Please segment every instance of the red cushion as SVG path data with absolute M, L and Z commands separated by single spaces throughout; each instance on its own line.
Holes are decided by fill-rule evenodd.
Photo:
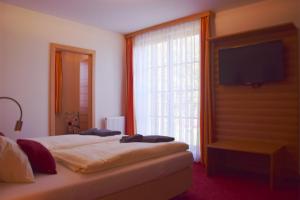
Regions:
M 32 168 L 34 172 L 44 173 L 49 174 L 57 174 L 55 161 L 50 152 L 41 144 L 37 142 L 32 140 L 18 139 L 17 142 L 20 147 L 25 153 L 27 155 L 30 162 Z
M 0 136 L 6 136 L 1 132 L 0 132 Z

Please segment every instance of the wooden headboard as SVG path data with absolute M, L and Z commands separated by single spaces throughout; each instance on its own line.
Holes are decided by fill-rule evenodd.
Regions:
M 297 28 L 292 24 L 285 24 L 283 25 L 251 31 L 221 37 L 211 38 L 212 50 L 212 73 L 213 89 L 214 133 L 211 140 L 246 140 L 278 143 L 282 143 L 286 144 L 286 159 L 284 168 L 292 174 L 298 174 L 299 164 L 299 82 L 298 39 Z M 285 79 L 282 81 L 263 84 L 261 87 L 255 88 L 248 86 L 228 86 L 220 85 L 219 80 L 219 74 L 218 51 L 220 48 L 224 48 L 258 43 L 272 40 L 282 40 L 284 47 L 284 59 Z

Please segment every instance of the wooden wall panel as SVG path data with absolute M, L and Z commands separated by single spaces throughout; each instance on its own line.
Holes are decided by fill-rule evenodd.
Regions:
M 280 26 L 226 36 L 212 39 L 212 71 L 213 89 L 214 121 L 215 119 L 213 140 L 248 140 L 287 144 L 287 151 L 285 165 L 286 169 L 293 174 L 298 173 L 299 153 L 299 82 L 298 41 L 296 28 L 290 24 Z M 256 88 L 249 86 L 230 86 L 220 85 L 219 80 L 219 73 L 218 52 L 220 48 L 224 48 L 258 43 L 272 40 L 282 40 L 284 45 L 284 57 L 285 79 L 282 81 L 264 84 L 260 87 Z

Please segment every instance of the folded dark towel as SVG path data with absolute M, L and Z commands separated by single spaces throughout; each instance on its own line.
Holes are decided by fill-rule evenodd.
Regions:
M 79 132 L 80 135 L 93 135 L 94 133 L 95 132 L 99 129 L 95 128 L 90 128 L 90 129 L 83 131 Z
M 137 134 L 133 136 L 124 136 L 120 139 L 120 143 L 124 143 L 137 142 L 141 142 L 143 140 L 143 136 L 138 134 Z
M 156 135 L 142 136 L 144 135 L 136 134 L 138 135 L 130 136 L 124 136 L 120 139 L 120 143 L 140 142 L 149 143 L 169 142 L 174 141 L 174 138 L 172 137 Z
M 92 128 L 90 129 L 89 129 L 85 131 L 80 132 L 79 134 L 82 135 L 93 135 L 103 137 L 110 136 L 119 135 L 122 133 L 119 131 L 114 131 L 106 129 L 102 129 Z
M 175 138 L 166 136 L 154 135 L 150 135 L 148 136 L 144 136 L 142 142 L 153 143 L 166 142 L 170 142 L 175 140 L 173 139 Z

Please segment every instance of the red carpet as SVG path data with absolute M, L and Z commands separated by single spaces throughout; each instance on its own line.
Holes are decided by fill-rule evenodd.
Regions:
M 199 164 L 194 164 L 193 169 L 193 184 L 191 188 L 185 193 L 173 199 L 174 200 L 300 200 L 300 185 L 295 183 L 283 186 L 274 190 L 275 191 L 270 190 L 268 182 L 265 178 L 261 178 L 257 176 L 231 174 L 229 175 L 219 174 L 212 177 L 207 177 L 204 170 L 203 166 Z

